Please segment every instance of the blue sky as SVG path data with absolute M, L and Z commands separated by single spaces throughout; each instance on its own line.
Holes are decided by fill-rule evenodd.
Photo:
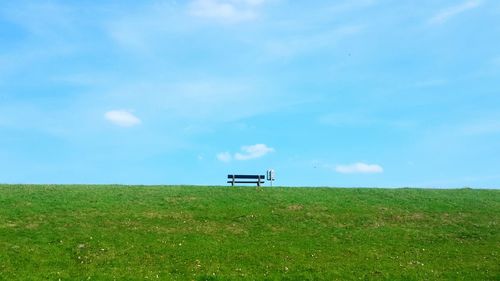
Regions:
M 224 184 L 228 173 L 263 173 L 270 167 L 277 171 L 277 184 L 297 186 L 456 187 L 500 188 L 500 2 L 483 0 L 444 1 L 351 0 L 347 1 L 225 0 L 163 1 L 14 1 L 0 0 L 0 183 L 113 183 L 136 184 Z

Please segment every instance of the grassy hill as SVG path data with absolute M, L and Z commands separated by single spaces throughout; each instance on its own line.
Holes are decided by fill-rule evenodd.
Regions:
M 0 185 L 0 280 L 306 280 L 500 280 L 500 190 L 351 189 L 297 188 L 256 188 L 148 186 L 54 186 L 39 185 Z

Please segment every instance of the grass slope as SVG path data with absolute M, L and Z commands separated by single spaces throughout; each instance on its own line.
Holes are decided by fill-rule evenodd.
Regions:
M 500 190 L 341 189 L 305 188 L 262 188 L 200 187 L 0 185 L 0 280 L 137 280 L 142 279 L 181 280 L 453 280 L 500 280 Z

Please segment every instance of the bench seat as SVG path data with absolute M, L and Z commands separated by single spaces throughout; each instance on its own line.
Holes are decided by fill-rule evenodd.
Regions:
M 231 175 L 231 174 L 226 177 L 230 180 L 228 180 L 227 183 L 231 183 L 233 187 L 235 183 L 242 184 L 257 184 L 257 186 L 259 186 L 264 183 L 265 176 L 263 175 Z
M 227 183 L 259 183 L 259 181 L 233 181 L 235 182 L 231 181 L 227 181 Z M 260 181 L 260 185 L 261 184 L 265 183 L 265 181 Z

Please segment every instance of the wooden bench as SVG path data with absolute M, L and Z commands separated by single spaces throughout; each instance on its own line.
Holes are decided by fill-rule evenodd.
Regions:
M 266 181 L 264 181 L 265 177 L 264 175 L 227 175 L 228 179 L 227 183 L 231 183 L 232 187 L 236 183 L 243 183 L 247 184 L 248 183 L 257 184 L 258 188 L 259 187 Z

